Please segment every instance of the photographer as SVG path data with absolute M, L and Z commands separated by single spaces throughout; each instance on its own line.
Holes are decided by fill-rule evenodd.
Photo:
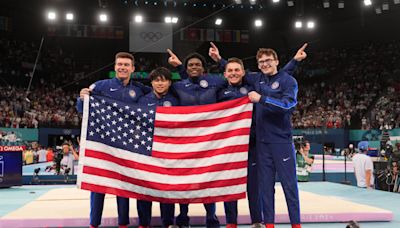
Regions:
M 60 161 L 60 168 L 65 172 L 66 169 L 73 170 L 73 168 L 74 160 L 78 160 L 79 157 L 77 153 L 71 143 L 68 143 L 66 142 L 62 144 L 62 148 L 61 155 L 59 152 L 58 156 L 54 156 Z M 56 167 L 56 171 L 59 174 L 61 170 L 58 170 L 57 168 L 59 167 Z M 61 157 L 62 155 L 62 159 Z
M 400 183 L 399 176 L 399 172 L 400 152 L 400 143 L 396 143 L 395 147 L 394 147 L 389 143 L 387 143 L 386 148 L 385 157 L 388 156 L 389 166 L 388 164 L 389 171 L 386 175 L 387 179 L 386 181 L 388 185 L 393 186 L 393 192 L 400 192 L 400 188 L 399 187 Z
M 300 142 L 299 141 L 297 146 L 296 147 L 296 170 L 297 178 L 299 182 L 305 182 L 309 181 L 309 174 L 311 171 L 311 167 L 314 162 L 314 156 L 309 153 L 310 149 L 310 145 L 309 141 L 305 140 L 305 141 Z
M 356 151 L 353 144 L 349 144 L 348 148 L 344 149 L 342 153 L 343 156 L 347 156 L 349 158 L 353 157 L 353 156 L 356 152 Z

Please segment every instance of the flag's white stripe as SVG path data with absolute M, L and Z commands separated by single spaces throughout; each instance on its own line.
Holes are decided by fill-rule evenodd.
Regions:
M 218 180 L 227 180 L 235 178 L 239 178 L 247 176 L 247 168 L 243 168 L 237 169 L 220 171 L 216 172 L 209 172 L 201 174 L 184 175 L 182 176 L 161 174 L 157 173 L 130 168 L 125 167 L 112 162 L 94 158 L 87 157 L 85 166 L 98 168 L 114 172 L 117 172 L 129 177 L 137 179 L 142 180 L 165 184 L 191 184 L 200 183 Z
M 82 173 L 82 169 L 84 164 L 85 154 L 85 149 L 87 141 L 86 141 L 89 112 L 89 102 L 90 100 L 88 95 L 84 95 L 83 107 L 83 111 L 82 122 L 80 140 L 80 149 L 79 153 L 81 157 L 78 162 L 78 167 L 77 184 L 78 188 L 81 184 L 81 180 L 80 177 Z
M 162 191 L 143 187 L 131 184 L 126 182 L 120 181 L 113 179 L 91 175 L 85 174 L 82 178 L 82 182 L 98 185 L 108 186 L 114 188 L 131 191 L 137 193 L 156 197 L 169 198 L 175 198 L 186 199 L 208 197 L 212 197 L 230 194 L 237 194 L 242 193 L 246 191 L 246 184 L 237 185 L 225 187 L 213 188 L 206 189 L 202 190 L 184 191 Z
M 207 120 L 226 117 L 235 114 L 247 111 L 252 111 L 253 107 L 253 104 L 248 103 L 237 107 L 218 111 L 212 111 L 199 113 L 195 113 L 191 114 L 192 113 L 178 114 L 173 114 L 157 113 L 156 116 L 156 120 L 163 121 L 168 121 L 183 122 L 190 121 L 203 120 Z
M 153 150 L 158 151 L 173 153 L 197 152 L 200 151 L 211 150 L 223 148 L 229 146 L 241 145 L 245 145 L 249 143 L 249 136 L 247 135 L 242 135 L 240 136 L 235 136 L 223 139 L 204 142 L 193 143 L 181 144 L 174 144 L 153 142 Z
M 212 134 L 216 133 L 229 131 L 242 128 L 250 128 L 251 122 L 251 118 L 247 119 L 244 119 L 221 124 L 214 126 L 207 127 L 187 128 L 164 128 L 156 127 L 154 130 L 154 135 L 159 136 L 173 137 L 196 136 L 200 136 Z
M 124 150 L 111 147 L 101 143 L 91 141 L 87 141 L 87 149 L 99 151 L 109 154 L 122 159 L 125 159 L 144 164 L 151 164 L 158 167 L 171 168 L 181 168 L 192 167 L 192 168 L 208 166 L 216 164 L 221 164 L 229 162 L 247 161 L 248 153 L 246 151 L 239 153 L 229 154 L 225 154 L 217 155 L 212 157 L 191 159 L 174 159 L 156 158 Z

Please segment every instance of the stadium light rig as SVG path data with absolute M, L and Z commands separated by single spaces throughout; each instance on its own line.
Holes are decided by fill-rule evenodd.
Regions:
M 47 14 L 47 19 L 51 21 L 52 21 L 56 20 L 57 16 L 55 12 L 53 11 L 49 11 Z
M 329 8 L 330 6 L 330 1 L 328 0 L 323 0 L 323 8 Z
M 310 29 L 314 29 L 315 27 L 315 22 L 313 21 L 308 21 L 307 24 L 307 28 Z
M 134 21 L 137 23 L 142 23 L 143 21 L 143 16 L 141 15 L 137 15 L 134 17 Z
M 66 13 L 66 17 L 65 17 L 67 21 L 73 21 L 74 19 L 74 14 L 72 13 Z
M 339 9 L 343 9 L 345 7 L 344 3 L 345 2 L 341 0 L 341 1 L 338 2 L 338 7 Z
M 166 16 L 164 19 L 165 23 L 169 24 L 173 23 L 171 24 L 176 24 L 178 21 L 178 17 L 176 17 Z
M 382 10 L 386 10 L 385 11 L 389 10 L 389 5 L 388 1 L 384 1 L 382 5 Z
M 365 6 L 369 6 L 372 5 L 372 1 L 370 0 L 364 0 L 364 4 Z
M 103 23 L 108 21 L 108 15 L 104 13 L 103 13 L 99 15 L 99 21 L 102 22 L 103 22 Z
M 294 5 L 294 1 L 292 0 L 288 0 L 287 3 L 287 4 L 289 7 L 293 7 Z
M 221 18 L 217 18 L 215 22 L 215 25 L 221 25 L 222 23 L 222 19 Z
M 301 21 L 296 21 L 295 24 L 295 28 L 298 29 L 302 28 L 303 25 Z
M 256 19 L 254 23 L 255 27 L 261 27 L 262 25 L 263 24 L 261 19 Z

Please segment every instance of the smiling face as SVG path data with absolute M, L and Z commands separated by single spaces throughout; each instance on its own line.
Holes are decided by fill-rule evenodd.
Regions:
M 167 79 L 163 76 L 158 76 L 158 77 L 151 81 L 152 87 L 155 93 L 160 95 L 164 95 L 168 92 L 169 88 L 171 85 L 171 81 Z
M 201 76 L 204 72 L 204 67 L 201 60 L 197 58 L 192 58 L 188 60 L 186 68 L 187 68 L 187 74 L 191 77 L 197 77 Z
M 128 58 L 117 58 L 115 62 L 114 70 L 116 71 L 116 76 L 117 78 L 125 83 L 129 82 L 130 76 L 134 71 L 135 69 L 134 65 L 132 60 Z
M 243 78 L 245 74 L 244 70 L 242 65 L 236 62 L 231 62 L 227 64 L 226 67 L 224 74 L 225 78 L 228 80 L 229 84 L 233 85 L 237 85 L 241 83 Z
M 273 75 L 277 73 L 277 67 L 279 63 L 280 62 L 276 59 L 275 59 L 273 55 L 268 55 L 264 54 L 257 60 L 258 64 L 258 68 L 262 71 L 263 74 L 268 75 Z

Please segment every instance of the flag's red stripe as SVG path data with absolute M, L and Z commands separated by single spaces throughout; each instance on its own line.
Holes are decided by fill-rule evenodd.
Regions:
M 202 151 L 195 152 L 181 153 L 173 153 L 162 151 L 157 151 L 153 150 L 152 152 L 152 156 L 157 158 L 170 159 L 189 159 L 206 158 L 216 156 L 216 155 L 227 154 L 238 152 L 247 152 L 248 150 L 248 144 L 243 144 L 245 145 L 241 145 L 229 146 L 217 149 Z
M 181 199 L 165 198 L 157 197 L 136 193 L 131 191 L 114 188 L 106 186 L 90 184 L 91 183 L 81 182 L 81 189 L 89 190 L 94 192 L 111 194 L 123 197 L 130 198 L 135 198 L 140 200 L 153 201 L 165 203 L 181 203 L 185 204 L 194 203 L 204 203 L 223 202 L 227 202 L 242 199 L 246 197 L 246 193 L 244 192 L 239 193 L 235 194 L 227 194 L 216 196 L 205 197 L 199 198 Z
M 246 112 L 238 113 L 225 117 L 217 118 L 205 120 L 187 121 L 163 121 L 157 120 L 157 117 L 154 124 L 155 128 L 172 128 L 170 129 L 179 128 L 190 128 L 209 127 L 216 126 L 222 124 L 241 120 L 246 119 L 251 119 L 252 117 L 252 112 L 250 111 L 244 111 Z
M 168 136 L 169 137 L 162 136 L 158 136 L 154 135 L 153 140 L 153 142 L 163 143 L 174 144 L 186 144 L 203 142 L 207 142 L 215 140 L 219 140 L 237 136 L 249 135 L 250 131 L 250 128 L 239 128 L 241 129 L 236 129 L 234 130 L 216 133 L 207 135 L 199 136 L 190 136 L 186 137 L 182 136 L 178 137 L 174 137 Z
M 217 164 L 203 167 L 177 168 L 169 168 L 161 167 L 150 164 L 146 164 L 130 160 L 119 158 L 109 154 L 103 152 L 86 149 L 85 152 L 85 156 L 88 157 L 95 158 L 115 163 L 119 165 L 124 166 L 130 168 L 162 174 L 169 175 L 177 175 L 175 176 L 188 175 L 201 174 L 226 170 L 238 169 L 247 167 L 247 161 L 231 162 L 221 164 Z
M 247 183 L 247 177 L 235 178 L 224 180 L 220 180 L 188 184 L 168 184 L 152 181 L 133 178 L 114 171 L 107 170 L 95 167 L 83 166 L 83 174 L 89 174 L 108 178 L 117 180 L 139 186 L 152 189 L 163 191 L 187 191 L 202 190 L 210 188 L 216 188 L 225 187 L 243 184 Z
M 244 104 L 250 103 L 250 101 L 248 97 L 245 97 L 241 98 L 229 101 L 212 104 L 193 106 L 179 106 L 167 107 L 159 106 L 155 109 L 157 113 L 170 114 L 189 114 L 207 112 L 215 111 L 224 110 L 240 106 Z

